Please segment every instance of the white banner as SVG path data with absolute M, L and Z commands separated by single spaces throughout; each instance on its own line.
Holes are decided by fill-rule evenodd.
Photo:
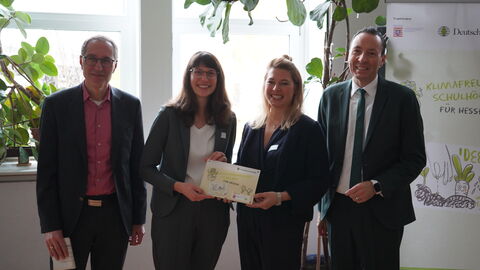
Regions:
M 402 250 L 402 266 L 413 267 L 431 267 L 480 270 L 480 94 L 480 4 L 415 4 L 409 3 L 395 4 L 387 4 L 387 35 L 390 41 L 386 72 L 387 78 L 408 86 L 414 90 L 418 97 L 424 122 L 427 151 L 427 164 L 421 175 L 411 184 L 413 200 L 417 215 L 417 221 L 407 227 Z

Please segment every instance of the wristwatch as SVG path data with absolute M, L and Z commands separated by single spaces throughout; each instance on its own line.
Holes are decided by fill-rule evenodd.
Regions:
M 282 203 L 281 192 L 276 192 L 276 201 L 277 201 L 275 205 L 278 206 L 280 206 Z
M 376 194 L 380 194 L 382 190 L 381 191 L 381 186 L 379 182 L 375 182 L 373 186 Z

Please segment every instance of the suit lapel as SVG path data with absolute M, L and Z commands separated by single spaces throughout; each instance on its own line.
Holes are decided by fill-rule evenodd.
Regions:
M 183 147 L 183 152 L 182 160 L 185 161 L 181 164 L 185 164 L 185 172 L 186 170 L 188 160 L 190 145 L 190 127 L 187 127 L 183 121 L 184 120 L 180 120 L 178 125 L 181 142 L 181 144 Z
M 74 91 L 70 103 L 67 108 L 71 115 L 70 119 L 70 123 L 74 126 L 74 130 L 73 134 L 77 134 L 76 139 L 77 144 L 82 158 L 83 164 L 86 169 L 87 163 L 87 157 L 86 150 L 87 152 L 86 139 L 86 131 L 85 122 L 84 105 L 83 96 L 82 85 L 79 85 Z
M 365 142 L 364 149 L 367 147 L 371 137 L 374 131 L 381 116 L 387 100 L 388 98 L 387 92 L 388 90 L 385 85 L 386 83 L 384 79 L 379 76 L 378 79 L 377 91 L 376 93 L 369 124 L 368 128 L 367 135 Z

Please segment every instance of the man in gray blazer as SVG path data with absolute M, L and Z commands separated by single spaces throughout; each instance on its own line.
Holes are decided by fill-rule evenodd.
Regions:
M 399 269 L 399 251 L 404 226 L 415 220 L 411 197 L 410 184 L 418 175 L 425 165 L 426 160 L 422 121 L 419 105 L 413 91 L 396 83 L 385 80 L 377 75 L 378 70 L 385 62 L 385 42 L 383 37 L 375 28 L 366 28 L 357 33 L 352 40 L 349 58 L 349 68 L 353 76 L 352 80 L 336 84 L 326 89 L 320 102 L 318 119 L 327 139 L 332 183 L 321 202 L 321 219 L 325 218 L 329 223 L 329 236 L 331 243 L 332 267 L 336 270 L 364 269 L 373 270 Z
M 58 92 L 46 98 L 43 107 L 41 119 L 41 133 L 37 180 L 37 198 L 41 229 L 50 255 L 57 260 L 69 256 L 64 237 L 70 237 L 77 269 L 85 269 L 89 254 L 91 262 L 91 269 L 122 269 L 128 244 L 137 245 L 142 242 L 146 211 L 146 191 L 143 180 L 139 177 L 139 164 L 144 144 L 140 101 L 138 99 L 109 85 L 111 77 L 117 66 L 117 47 L 113 41 L 103 36 L 97 36 L 86 40 L 82 47 L 80 62 L 85 80 L 81 85 Z

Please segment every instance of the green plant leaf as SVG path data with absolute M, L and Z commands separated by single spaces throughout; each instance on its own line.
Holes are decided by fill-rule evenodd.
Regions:
M 306 9 L 304 5 L 304 3 L 299 0 L 286 0 L 287 6 L 287 14 L 289 19 L 292 24 L 296 26 L 300 26 L 305 22 L 306 16 Z
M 191 4 L 195 2 L 195 0 L 185 0 L 184 5 L 184 9 L 185 9 L 189 8 Z
M 337 6 L 334 11 L 332 18 L 336 21 L 340 21 L 344 20 L 347 16 L 347 9 L 345 7 Z
M 15 0 L 0 0 L 0 4 L 4 6 L 5 7 L 10 7 L 11 5 L 14 1 Z
M 23 23 L 22 21 L 16 18 L 13 19 L 18 28 L 22 35 L 25 39 L 27 38 L 27 34 L 24 28 Z
M 0 20 L 0 28 L 2 28 L 2 29 L 6 27 L 7 26 L 9 22 L 8 19 L 7 19 L 3 17 L 1 17 Z
M 306 71 L 311 75 L 315 76 L 319 78 L 322 78 L 323 74 L 323 63 L 321 59 L 319 58 L 312 58 L 310 62 L 306 65 Z
M 26 61 L 28 57 L 28 54 L 25 49 L 21 48 L 18 49 L 18 54 L 20 57 L 22 61 L 22 63 Z
M 201 5 L 207 5 L 211 3 L 213 1 L 209 0 L 195 0 L 195 2 Z
M 215 37 L 216 31 L 221 27 L 222 23 L 223 10 L 225 9 L 226 5 L 227 2 L 221 0 L 218 4 L 214 4 L 214 9 L 212 15 L 208 18 L 206 22 L 206 26 L 210 33 L 210 37 Z
M 32 67 L 29 65 L 28 67 L 27 65 L 24 69 L 30 79 L 32 79 L 32 81 L 37 81 L 39 78 L 39 74 L 36 69 Z
M 48 40 L 44 37 L 40 37 L 37 41 L 35 48 L 36 52 L 42 54 L 42 55 L 46 55 L 49 51 L 49 44 Z
M 223 43 L 226 44 L 229 40 L 229 20 L 230 12 L 232 4 L 231 2 L 228 2 L 226 6 L 225 12 L 225 16 L 223 20 L 222 33 Z
M 379 1 L 380 0 L 352 0 L 352 7 L 355 12 L 360 13 L 368 13 L 374 10 L 378 7 Z
M 32 56 L 32 61 L 38 64 L 40 64 L 44 62 L 45 60 L 45 59 L 44 55 L 37 53 Z
M 55 65 L 56 64 L 54 64 L 50 62 L 45 62 L 39 65 L 39 66 L 42 71 L 47 75 L 50 76 L 56 76 L 58 75 L 58 71 Z
M 325 17 L 331 4 L 331 2 L 332 1 L 328 0 L 323 3 L 319 5 L 309 13 L 310 19 L 317 22 L 317 27 L 322 30 Z
M 465 181 L 468 182 L 470 182 L 473 178 L 475 175 L 473 172 L 470 172 L 470 173 L 466 175 Z
M 14 17 L 17 18 L 26 24 L 31 24 L 31 19 L 30 15 L 24 12 L 18 11 L 17 11 L 14 13 Z
M 55 63 L 55 59 L 50 55 L 46 55 L 44 58 L 44 61 L 48 62 Z
M 385 26 L 386 24 L 386 17 L 384 16 L 377 16 L 375 20 L 375 24 L 378 26 Z
M 33 46 L 32 47 L 29 43 L 25 42 L 21 42 L 21 47 L 26 51 L 29 56 L 33 56 L 34 52 L 35 52 Z
M 240 0 L 240 1 L 244 6 L 244 10 L 246 11 L 250 11 L 254 10 L 257 5 L 259 1 L 260 0 Z
M 29 134 L 27 129 L 21 127 L 17 127 L 15 131 L 16 131 L 15 134 L 17 141 L 18 144 L 21 145 L 27 145 L 29 141 Z
M 37 147 L 32 147 L 32 154 L 35 160 L 38 161 L 38 155 L 39 157 Z
M 0 90 L 5 90 L 7 89 L 7 86 L 5 82 L 0 78 Z M 0 103 L 3 102 L 5 96 L 4 95 L 3 91 L 0 94 Z
M 22 64 L 23 62 L 23 58 L 21 56 L 17 55 L 13 55 L 9 58 L 13 59 L 11 60 L 18 65 Z

